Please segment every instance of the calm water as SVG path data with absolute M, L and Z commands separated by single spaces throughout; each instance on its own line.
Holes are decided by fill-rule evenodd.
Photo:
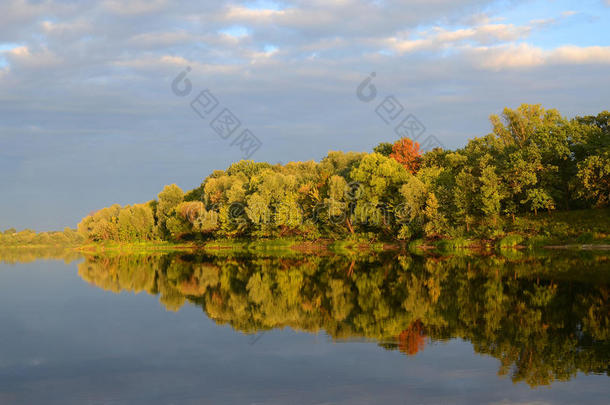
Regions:
M 35 252 L 29 253 L 0 252 L 0 404 L 219 404 L 378 404 L 387 403 L 430 404 L 541 404 L 610 404 L 610 255 L 587 253 L 466 257 L 287 255 L 176 254 L 87 256 Z

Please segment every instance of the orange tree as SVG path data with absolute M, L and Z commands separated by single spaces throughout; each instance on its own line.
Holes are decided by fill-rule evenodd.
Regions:
M 405 137 L 395 142 L 392 147 L 392 152 L 389 156 L 397 161 L 404 167 L 413 174 L 417 172 L 419 167 L 421 154 L 419 142 L 414 142 L 410 139 Z

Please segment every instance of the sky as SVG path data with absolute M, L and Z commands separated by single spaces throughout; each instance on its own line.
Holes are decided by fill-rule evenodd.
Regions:
M 207 175 L 243 158 L 274 163 L 301 160 L 321 160 L 329 150 L 370 151 L 376 144 L 398 140 L 396 128 L 401 122 L 416 122 L 425 130 L 418 140 L 432 139 L 446 148 L 462 147 L 469 138 L 490 133 L 489 115 L 527 103 L 556 108 L 567 118 L 610 109 L 610 0 L 573 1 L 391 0 L 188 1 L 150 0 L 2 0 L 0 19 L 0 228 L 50 230 L 74 227 L 84 215 L 113 203 L 130 204 L 152 200 L 166 184 L 176 183 L 186 191 L 198 186 Z

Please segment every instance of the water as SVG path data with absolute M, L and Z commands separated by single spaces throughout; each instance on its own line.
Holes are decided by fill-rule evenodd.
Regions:
M 539 404 L 610 403 L 610 258 L 608 254 L 580 253 L 470 257 L 369 255 L 354 256 L 285 254 L 237 255 L 220 252 L 215 255 L 174 254 L 78 256 L 74 254 L 0 253 L 0 382 L 0 403 L 5 404 L 288 404 L 368 404 L 391 403 L 426 404 Z

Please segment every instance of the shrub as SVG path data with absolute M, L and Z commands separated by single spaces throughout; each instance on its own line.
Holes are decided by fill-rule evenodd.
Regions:
M 522 240 L 524 240 L 522 236 L 518 234 L 509 234 L 500 240 L 498 245 L 500 249 L 509 249 L 514 248 L 518 245 L 524 241 Z

